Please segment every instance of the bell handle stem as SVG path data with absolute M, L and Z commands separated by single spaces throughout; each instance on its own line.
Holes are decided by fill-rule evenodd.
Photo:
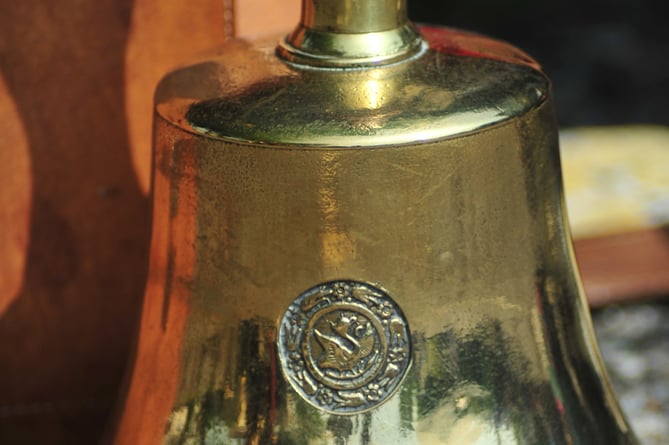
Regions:
M 406 0 L 303 0 L 301 20 L 296 29 L 279 44 L 277 51 L 279 57 L 296 64 L 318 67 L 341 67 L 345 68 L 383 65 L 407 59 L 421 51 L 426 45 L 419 33 L 408 20 L 406 4 Z
M 408 23 L 406 0 L 302 0 L 302 9 L 301 26 L 316 31 L 346 34 L 373 33 L 387 31 L 400 28 Z

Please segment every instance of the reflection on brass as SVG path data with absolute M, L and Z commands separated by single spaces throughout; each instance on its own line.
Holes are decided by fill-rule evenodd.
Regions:
M 547 78 L 530 58 L 507 44 L 455 30 L 424 27 L 409 40 L 377 39 L 380 35 L 403 35 L 409 29 L 403 1 L 307 0 L 299 29 L 278 44 L 231 41 L 220 54 L 167 74 L 156 92 L 151 261 L 137 350 L 117 426 L 110 432 L 114 444 L 430 444 L 616 445 L 636 443 L 611 391 L 599 357 L 573 257 L 563 201 L 556 130 Z M 377 40 L 376 49 L 363 53 L 345 43 L 357 29 Z M 297 37 L 326 33 L 337 34 L 337 45 L 308 42 Z M 384 11 L 377 23 L 371 11 Z
M 303 0 L 302 18 L 295 30 L 278 44 L 277 53 L 286 60 L 298 63 L 305 63 L 313 67 L 335 67 L 374 66 L 398 61 L 415 54 L 425 47 L 419 33 L 407 19 L 406 6 L 405 1 L 389 0 L 359 1 L 355 0 L 345 0 L 321 2 L 317 0 Z

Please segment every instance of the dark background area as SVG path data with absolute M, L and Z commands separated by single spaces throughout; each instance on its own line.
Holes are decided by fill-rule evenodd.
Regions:
M 415 0 L 409 2 L 409 16 L 416 22 L 437 24 L 470 30 L 508 41 L 522 49 L 538 60 L 552 80 L 556 107 L 560 126 L 640 124 L 669 124 L 669 114 L 666 103 L 669 98 L 669 11 L 666 1 L 650 0 L 585 0 L 581 1 L 493 0 L 473 0 L 454 2 L 439 0 Z

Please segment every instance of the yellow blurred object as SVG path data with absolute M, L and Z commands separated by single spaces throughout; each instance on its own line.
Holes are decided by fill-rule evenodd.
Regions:
M 641 230 L 669 223 L 669 128 L 660 126 L 623 126 L 619 127 L 588 127 L 562 130 L 560 143 L 567 204 L 573 234 L 576 239 Z

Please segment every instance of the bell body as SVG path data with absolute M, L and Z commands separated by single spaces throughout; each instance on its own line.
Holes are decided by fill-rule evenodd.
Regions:
M 423 28 L 425 40 L 404 59 L 373 68 L 360 64 L 346 68 L 306 65 L 294 58 L 275 56 L 274 43 L 230 42 L 220 55 L 173 72 L 160 83 L 156 96 L 151 263 L 136 355 L 119 423 L 112 435 L 114 444 L 452 444 L 636 444 L 609 388 L 598 353 L 574 261 L 563 202 L 557 135 L 548 81 L 530 58 L 505 44 L 452 30 Z

